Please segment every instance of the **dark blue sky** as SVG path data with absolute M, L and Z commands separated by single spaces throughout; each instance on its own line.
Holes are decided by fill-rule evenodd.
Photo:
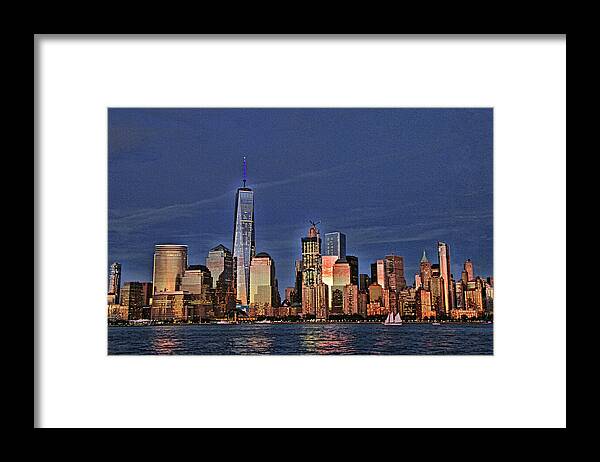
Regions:
M 282 297 L 284 287 L 293 285 L 294 260 L 300 257 L 300 240 L 308 230 L 310 220 L 321 221 L 320 232 L 341 231 L 347 235 L 347 253 L 358 257 L 360 273 L 369 273 L 370 263 L 391 253 L 404 256 L 407 282 L 412 284 L 424 248 L 432 262 L 437 262 L 436 242 L 441 239 L 450 245 L 452 273 L 459 278 L 464 259 L 473 259 L 476 275 L 492 276 L 493 198 L 493 113 L 492 109 L 108 109 L 109 246 L 108 262 L 121 261 L 124 281 L 151 280 L 154 243 L 188 244 L 190 264 L 202 264 L 209 249 L 220 243 L 232 248 L 233 214 L 236 187 L 241 186 L 242 155 L 248 156 L 248 186 L 255 190 L 256 252 L 267 252 L 274 258 Z

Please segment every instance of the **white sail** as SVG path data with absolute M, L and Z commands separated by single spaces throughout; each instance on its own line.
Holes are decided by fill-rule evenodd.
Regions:
M 399 323 L 403 322 L 402 321 L 401 317 L 398 312 L 395 317 L 394 322 Z

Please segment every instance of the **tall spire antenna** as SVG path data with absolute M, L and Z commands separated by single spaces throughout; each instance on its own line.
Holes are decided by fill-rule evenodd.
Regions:
M 247 175 L 247 171 L 246 158 L 244 155 L 243 160 L 243 187 L 246 187 Z

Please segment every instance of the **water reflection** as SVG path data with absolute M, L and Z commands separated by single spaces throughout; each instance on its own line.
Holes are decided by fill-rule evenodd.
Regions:
M 349 354 L 353 352 L 352 341 L 352 336 L 349 330 L 343 330 L 339 329 L 334 326 L 305 326 L 306 330 L 301 335 L 301 341 L 305 353 L 320 354 Z
M 157 332 L 157 335 L 153 339 L 153 349 L 156 354 L 173 354 L 180 348 L 182 343 L 182 339 L 178 336 L 176 331 L 172 328 L 171 329 L 167 329 Z
M 351 354 L 372 355 L 376 354 L 393 355 L 450 354 L 454 355 L 471 354 L 493 354 L 493 325 L 455 325 L 433 326 L 418 324 L 409 324 L 392 328 L 377 324 L 350 324 L 346 325 L 318 324 L 291 324 L 287 325 L 222 325 L 166 326 L 108 327 L 108 354 L 158 354 L 219 355 L 262 354 L 285 355 L 310 354 L 327 354 L 340 355 Z
M 267 331 L 265 327 L 250 326 L 250 328 L 243 326 L 236 332 L 237 336 L 233 338 L 231 346 L 233 354 L 268 354 L 272 352 L 273 340 L 272 334 Z

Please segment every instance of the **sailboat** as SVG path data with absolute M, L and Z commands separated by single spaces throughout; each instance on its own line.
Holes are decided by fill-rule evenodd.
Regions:
M 384 325 L 402 325 L 402 320 L 399 313 L 398 313 L 394 316 L 393 312 L 390 312 L 388 316 L 384 322 Z

